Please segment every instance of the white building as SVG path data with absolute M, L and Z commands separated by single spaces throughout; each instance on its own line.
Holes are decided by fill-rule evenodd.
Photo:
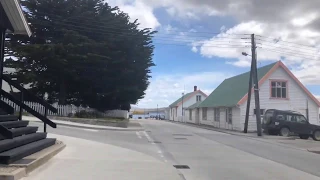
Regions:
M 208 96 L 200 90 L 197 89 L 197 86 L 194 86 L 194 91 L 188 93 L 183 96 L 181 94 L 181 97 L 170 105 L 169 108 L 170 108 L 169 113 L 169 120 L 178 121 L 185 121 L 185 108 L 197 102 L 200 102 L 204 100 Z M 182 110 L 183 108 L 183 112 Z
M 310 124 L 320 124 L 319 119 L 319 111 L 320 103 L 304 86 L 280 60 L 278 62 L 259 68 L 258 73 L 261 115 L 268 109 L 292 110 L 300 112 L 306 116 L 308 108 L 309 120 Z M 242 131 L 244 128 L 247 100 L 247 94 L 249 82 L 249 72 L 223 80 L 223 81 L 203 102 L 194 104 L 188 108 L 186 120 L 191 123 L 211 125 L 219 128 L 239 130 Z M 252 92 L 249 115 L 249 124 L 248 131 L 256 131 L 256 125 L 255 106 L 254 95 Z

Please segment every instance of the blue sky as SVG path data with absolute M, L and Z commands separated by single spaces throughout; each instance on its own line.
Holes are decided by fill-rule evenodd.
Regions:
M 119 6 L 120 9 L 129 14 L 132 20 L 138 19 L 141 24 L 141 28 L 148 27 L 158 31 L 154 39 L 155 49 L 153 59 L 156 65 L 152 70 L 152 77 L 144 99 L 140 100 L 136 106 L 146 108 L 158 107 L 165 107 L 181 96 L 182 92 L 192 91 L 194 85 L 209 95 L 224 79 L 243 72 L 249 71 L 250 57 L 241 56 L 241 52 L 250 53 L 250 46 L 249 34 L 254 33 L 262 36 L 257 36 L 258 66 L 263 66 L 281 59 L 314 95 L 320 95 L 320 63 L 318 49 L 320 42 L 320 31 L 314 27 L 318 25 L 316 20 L 320 16 L 317 9 L 312 7 L 318 5 L 318 1 L 310 0 L 308 6 L 298 9 L 300 1 L 292 0 L 292 4 L 282 7 L 275 1 L 262 1 L 258 4 L 251 0 L 247 0 L 246 7 L 237 0 L 224 2 L 217 0 L 178 0 L 174 1 L 160 0 L 108 0 L 111 6 Z M 277 43 L 273 42 L 274 37 L 281 40 Z M 266 12 L 266 6 L 273 7 Z

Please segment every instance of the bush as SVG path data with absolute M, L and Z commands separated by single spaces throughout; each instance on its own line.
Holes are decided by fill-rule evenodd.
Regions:
M 102 113 L 100 112 L 95 111 L 91 112 L 88 112 L 84 110 L 80 110 L 82 111 L 76 112 L 74 116 L 78 118 L 102 118 L 104 117 Z

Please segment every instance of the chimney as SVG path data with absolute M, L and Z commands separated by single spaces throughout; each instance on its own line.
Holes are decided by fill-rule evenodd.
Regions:
M 194 86 L 194 91 L 197 91 L 197 86 Z

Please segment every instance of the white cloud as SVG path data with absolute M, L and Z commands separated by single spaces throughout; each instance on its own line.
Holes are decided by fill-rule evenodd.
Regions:
M 233 74 L 221 72 L 199 72 L 201 73 L 186 74 L 164 75 L 154 77 L 151 79 L 151 83 L 146 92 L 146 97 L 140 101 L 137 105 L 138 107 L 149 108 L 153 108 L 157 106 L 162 107 L 166 107 L 180 97 L 185 89 L 185 93 L 193 91 L 193 86 L 197 86 L 201 90 L 209 95 L 223 80 L 227 78 L 232 76 Z
M 132 22 L 138 19 L 138 23 L 140 23 L 139 29 L 140 28 L 150 28 L 155 29 L 162 25 L 158 21 L 153 12 L 154 9 L 150 6 L 149 6 L 142 0 L 107 0 L 108 4 L 112 6 L 117 6 L 121 9 L 120 10 L 126 13 L 130 16 L 130 21 Z

